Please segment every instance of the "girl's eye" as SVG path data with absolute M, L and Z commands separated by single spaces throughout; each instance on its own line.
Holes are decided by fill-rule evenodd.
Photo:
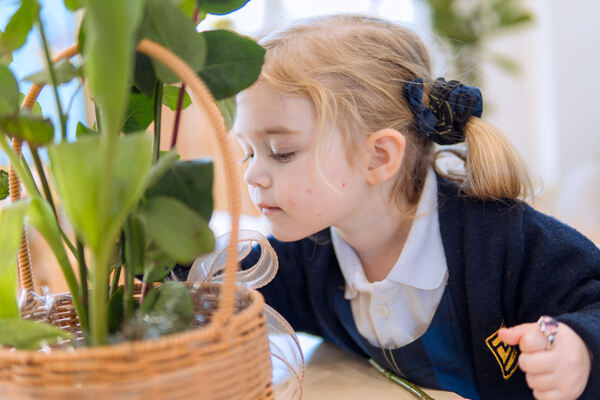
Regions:
M 292 160 L 292 159 L 295 154 L 294 152 L 283 153 L 279 153 L 271 152 L 270 156 L 277 161 L 282 162 L 288 162 Z
M 245 155 L 243 159 L 240 160 L 240 163 L 244 163 L 250 160 L 253 156 L 253 154 L 251 153 L 249 153 Z

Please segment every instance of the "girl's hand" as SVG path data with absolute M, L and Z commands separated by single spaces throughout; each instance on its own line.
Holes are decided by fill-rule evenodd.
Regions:
M 498 334 L 500 339 L 505 343 L 511 345 L 519 345 L 521 352 L 519 359 L 519 366 L 526 375 L 527 384 L 533 391 L 534 397 L 539 400 L 565 400 L 578 398 L 584 391 L 590 374 L 591 366 L 591 356 L 584 341 L 567 325 L 560 323 L 551 348 L 547 350 L 548 339 L 537 323 L 527 323 L 508 328 L 501 328 Z

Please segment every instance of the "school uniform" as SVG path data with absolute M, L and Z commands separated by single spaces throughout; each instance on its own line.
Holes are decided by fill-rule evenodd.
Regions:
M 343 246 L 332 244 L 332 232 L 328 228 L 312 238 L 287 243 L 269 239 L 279 258 L 279 271 L 272 282 L 260 289 L 266 301 L 286 318 L 295 330 L 317 335 L 362 357 L 376 359 L 391 371 L 423 386 L 450 390 L 467 397 L 487 399 L 531 398 L 532 394 L 517 363 L 518 347 L 505 345 L 496 337 L 499 327 L 537 321 L 540 315 L 549 315 L 570 326 L 586 343 L 594 359 L 600 359 L 600 250 L 580 233 L 523 203 L 515 201 L 481 201 L 467 197 L 452 183 L 437 176 L 437 216 L 445 266 L 437 266 L 437 273 L 411 288 L 438 291 L 424 303 L 434 304 L 424 309 L 425 319 L 395 335 L 402 339 L 394 343 L 394 335 L 385 334 L 395 329 L 379 323 L 365 325 L 362 317 L 369 310 L 377 316 L 377 306 L 371 302 L 380 295 L 367 288 L 368 296 L 358 304 L 352 294 L 360 285 L 344 277 L 338 258 L 344 263 Z M 593 363 L 590 378 L 581 399 L 596 399 L 600 391 L 600 363 Z M 243 264 L 251 264 L 258 256 L 253 253 Z M 385 297 L 387 305 L 394 299 Z

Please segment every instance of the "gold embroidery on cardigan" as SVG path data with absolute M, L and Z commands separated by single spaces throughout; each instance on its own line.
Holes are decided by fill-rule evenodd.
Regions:
M 518 358 L 520 351 L 517 346 L 508 345 L 502 342 L 498 336 L 499 329 L 486 339 L 486 343 L 499 365 L 504 379 L 507 380 L 512 376 L 517 369 L 518 363 Z

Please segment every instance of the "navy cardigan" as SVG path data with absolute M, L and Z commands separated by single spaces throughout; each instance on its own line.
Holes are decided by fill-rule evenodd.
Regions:
M 449 273 L 448 285 L 456 308 L 468 355 L 474 368 L 475 384 L 482 399 L 530 398 L 532 394 L 520 369 L 515 368 L 508 378 L 501 363 L 486 341 L 503 325 L 509 326 L 536 321 L 542 314 L 554 316 L 577 332 L 586 343 L 595 360 L 600 360 L 600 250 L 590 241 L 573 229 L 523 203 L 482 201 L 464 196 L 453 183 L 438 179 L 438 194 L 440 227 Z M 363 357 L 367 356 L 345 330 L 335 310 L 335 298 L 343 295 L 345 284 L 327 230 L 323 230 L 314 238 L 285 243 L 270 239 L 279 257 L 279 271 L 272 282 L 260 289 L 266 301 L 283 315 L 296 330 L 315 334 Z M 600 397 L 600 362 L 593 362 L 590 377 L 582 399 L 591 399 Z M 511 348 L 501 347 L 504 354 Z M 255 254 L 244 262 L 252 261 Z

